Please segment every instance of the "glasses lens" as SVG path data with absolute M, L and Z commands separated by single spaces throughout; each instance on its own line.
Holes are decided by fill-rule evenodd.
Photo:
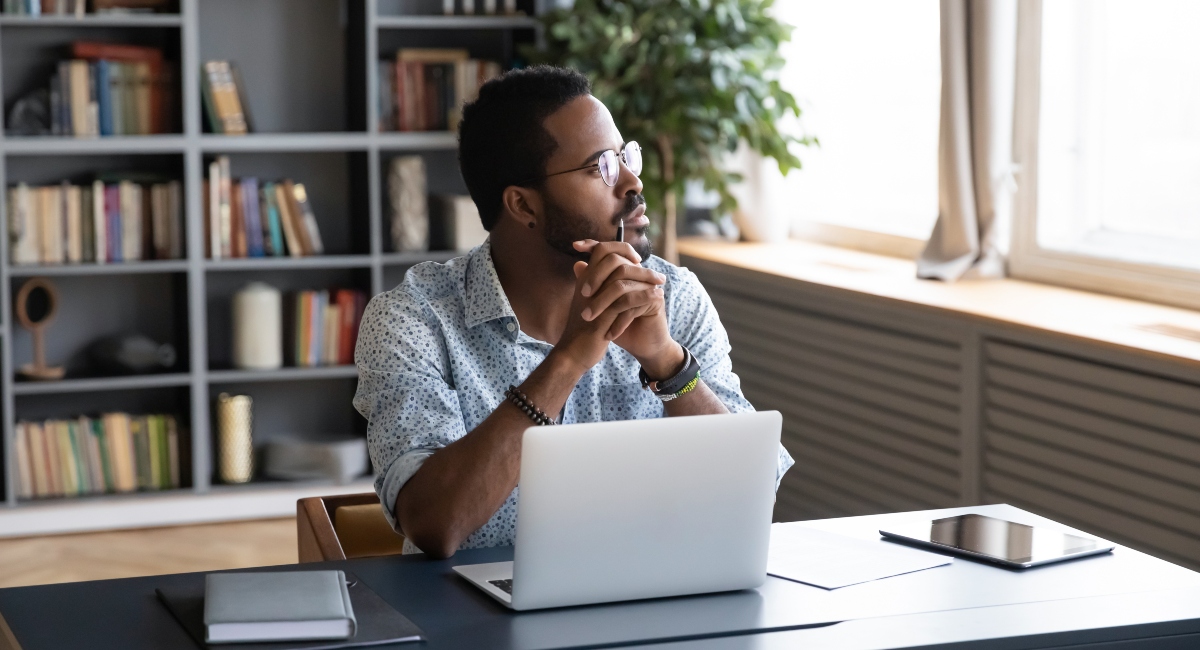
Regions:
M 626 144 L 623 152 L 626 165 L 635 176 L 640 176 L 643 164 L 641 147 L 635 142 L 630 142 Z
M 606 185 L 611 187 L 615 185 L 619 174 L 619 166 L 616 154 L 610 150 L 604 152 L 599 159 L 599 170 Z

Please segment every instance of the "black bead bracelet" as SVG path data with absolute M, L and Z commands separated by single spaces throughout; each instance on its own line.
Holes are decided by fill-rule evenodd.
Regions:
M 555 420 L 551 418 L 533 404 L 526 395 L 522 392 L 514 385 L 510 385 L 505 392 L 505 398 L 517 407 L 539 426 L 545 426 L 558 424 Z

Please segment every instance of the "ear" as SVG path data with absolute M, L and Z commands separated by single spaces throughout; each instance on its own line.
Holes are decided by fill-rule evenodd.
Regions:
M 535 228 L 540 225 L 542 217 L 542 198 L 539 192 L 530 188 L 515 186 L 509 186 L 502 192 L 502 206 L 507 216 L 515 220 L 521 228 Z

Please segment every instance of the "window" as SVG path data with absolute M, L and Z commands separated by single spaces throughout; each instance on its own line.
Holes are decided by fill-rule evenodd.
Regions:
M 802 169 L 771 182 L 772 210 L 785 210 L 800 229 L 816 223 L 925 241 L 937 217 L 937 150 L 940 80 L 938 0 L 787 0 L 774 4 L 778 19 L 795 26 L 791 41 L 782 48 L 786 61 L 782 83 L 801 102 L 803 128 L 820 140 L 821 146 L 801 150 Z
M 1027 111 L 1018 110 L 1017 146 L 1023 169 L 1012 264 L 1015 275 L 1195 306 L 1200 304 L 1200 173 L 1200 39 L 1200 4 L 1191 0 L 1054 0 L 1041 3 L 1040 15 L 1022 16 L 1022 44 L 1034 50 L 1029 74 L 1020 73 L 1018 102 L 1036 102 Z

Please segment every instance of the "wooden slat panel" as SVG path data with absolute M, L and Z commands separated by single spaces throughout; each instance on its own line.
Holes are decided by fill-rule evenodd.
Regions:
M 956 502 L 956 494 L 931 486 L 929 481 L 918 480 L 919 466 L 896 459 L 851 439 L 845 438 L 811 429 L 797 435 L 789 435 L 788 448 L 797 451 L 793 456 L 801 472 L 814 471 L 816 467 L 824 464 L 856 477 L 859 484 L 876 486 L 882 494 L 879 499 L 902 498 L 908 501 L 918 502 L 928 507 L 944 507 Z M 848 485 L 837 486 L 850 489 Z
M 1200 568 L 1200 537 L 1186 535 L 1142 521 L 1113 510 L 1106 506 L 1063 494 L 1023 479 L 996 473 L 988 476 L 988 498 L 996 502 L 1004 502 L 1039 513 L 1085 531 L 1193 568 Z
M 1032 374 L 989 365 L 986 369 L 986 377 L 989 382 L 1018 391 L 1034 395 L 1082 410 L 1106 415 L 1132 423 L 1149 426 L 1188 436 L 1200 431 L 1200 415 L 1194 413 L 1087 387 L 1078 386 Z
M 714 290 L 705 279 L 705 284 L 718 311 L 724 319 L 726 312 L 739 312 L 756 315 L 764 321 L 777 324 L 783 329 L 802 327 L 845 342 L 849 345 L 863 345 L 879 348 L 894 353 L 902 353 L 930 361 L 939 361 L 951 367 L 957 367 L 960 360 L 960 351 L 955 343 L 923 337 L 917 334 L 882 329 L 790 308 L 785 308 L 755 300 L 748 300 L 739 296 L 737 287 L 733 292 Z
M 767 406 L 781 412 L 789 427 L 806 434 L 816 431 L 834 431 L 843 436 L 847 436 L 876 451 L 885 459 L 890 452 L 898 455 L 897 459 L 916 471 L 922 479 L 937 487 L 954 491 L 959 485 L 958 456 L 852 419 L 824 410 L 818 406 L 780 399 L 768 401 Z M 924 476 L 927 471 L 934 471 L 934 475 Z
M 1125 369 L 1075 359 L 1068 357 L 997 342 L 986 342 L 985 347 L 986 356 L 994 362 L 1059 378 L 1068 382 L 1092 386 L 1111 392 L 1172 405 L 1182 409 L 1195 411 L 1200 409 L 1200 386 L 1144 374 Z
M 820 408 L 833 413 L 858 420 L 867 425 L 877 427 L 891 435 L 906 437 L 951 453 L 957 457 L 959 442 L 958 431 L 946 428 L 939 428 L 872 405 L 847 399 L 837 394 L 814 390 L 789 390 L 787 386 L 760 383 L 754 376 L 741 377 L 744 392 L 752 404 L 768 401 L 775 404 L 780 400 L 793 403 L 802 408 Z
M 1150 453 L 1134 446 L 1112 442 L 1104 438 L 1051 424 L 997 408 L 988 408 L 985 413 L 986 420 L 994 429 L 1018 434 L 1038 443 L 1063 449 L 1069 453 L 1089 456 L 1119 466 L 1123 465 L 1151 476 L 1158 476 L 1184 484 L 1189 484 L 1194 488 L 1200 488 L 1200 467 L 1158 454 Z M 1192 499 L 1196 501 L 1196 506 L 1200 508 L 1200 501 L 1192 491 Z
M 894 488 L 894 478 L 885 473 L 881 474 L 874 467 L 856 463 L 842 454 L 825 450 L 815 445 L 808 445 L 803 453 L 807 463 L 801 470 L 803 477 L 826 486 L 828 490 L 849 495 L 860 501 L 878 505 L 878 512 L 889 512 L 940 507 L 927 500 L 913 497 Z
M 809 350 L 796 345 L 781 345 L 776 341 L 753 337 L 739 332 L 730 336 L 730 341 L 739 358 L 752 355 L 757 359 L 770 360 L 771 366 L 784 373 L 789 365 L 823 371 L 850 380 L 868 383 L 881 390 L 888 390 L 951 407 L 957 408 L 961 400 L 956 386 L 952 389 L 914 376 L 894 372 L 888 369 Z
M 1001 389 L 988 387 L 985 394 L 988 403 L 1077 430 L 1084 431 L 1118 442 L 1174 457 L 1181 461 L 1200 465 L 1200 440 L 1192 440 L 1187 438 L 1050 403 L 1025 395 Z
M 1139 520 L 1151 523 L 1165 530 L 1172 530 L 1181 535 L 1194 537 L 1196 550 L 1200 552 L 1200 517 L 1168 505 L 1142 498 L 1127 490 L 1115 490 L 1100 484 L 1082 480 L 1054 468 L 1035 463 L 1026 458 L 1012 456 L 994 449 L 988 456 L 987 464 L 994 473 L 1032 482 L 1070 497 L 1103 505 L 1112 515 L 1120 512 Z M 1137 536 L 1137 529 L 1129 529 L 1129 534 Z
M 780 504 L 789 511 L 797 514 L 793 518 L 780 520 L 796 521 L 796 520 L 877 514 L 889 511 L 886 507 L 863 500 L 845 492 L 830 487 L 828 483 L 801 475 L 794 483 L 794 488 L 788 491 L 786 497 L 780 496 Z
M 875 346 L 866 345 L 807 327 L 802 323 L 790 321 L 781 328 L 776 320 L 751 311 L 745 311 L 731 308 L 721 312 L 721 318 L 728 330 L 744 337 L 766 339 L 784 346 L 803 348 L 890 369 L 894 371 L 932 381 L 954 388 L 959 387 L 960 373 L 959 366 L 938 361 L 930 361 L 917 356 Z
M 1081 481 L 1160 503 L 1172 509 L 1172 513 L 1184 518 L 1188 516 L 1184 511 L 1200 514 L 1200 499 L 1194 488 L 1167 481 L 1108 463 L 1099 462 L 1081 454 L 1068 452 L 995 429 L 988 429 L 989 451 L 994 450 L 1053 468 L 1055 472 L 1069 473 Z M 1200 532 L 1200 516 L 1196 516 L 1196 523 Z
M 753 351 L 736 349 L 731 355 L 735 371 L 740 374 L 760 376 L 765 382 L 798 382 L 814 388 L 818 387 L 890 409 L 927 422 L 949 428 L 957 427 L 960 423 L 957 409 L 916 399 L 862 382 L 854 381 L 838 376 L 787 363 L 782 363 L 776 358 Z

